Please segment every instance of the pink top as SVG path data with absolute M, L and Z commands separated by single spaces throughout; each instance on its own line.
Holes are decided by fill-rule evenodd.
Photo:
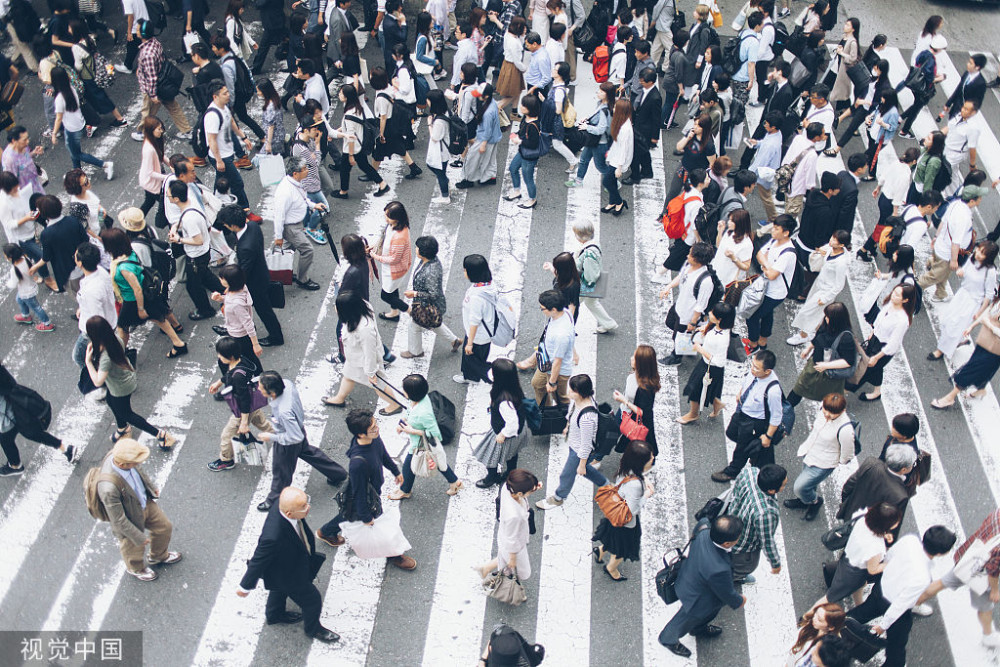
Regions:
M 154 146 L 147 141 L 143 141 L 141 155 L 141 161 L 139 173 L 139 183 L 142 188 L 147 191 L 154 194 L 158 194 L 162 192 L 164 182 L 168 176 L 162 172 L 161 165 Z
M 226 291 L 224 303 L 224 314 L 225 326 L 230 336 L 237 338 L 245 336 L 256 336 L 256 331 L 253 319 L 252 307 L 253 301 L 246 287 L 237 291 Z
M 399 231 L 390 231 L 391 235 L 388 239 L 388 253 L 381 255 L 371 254 L 372 258 L 390 268 L 392 280 L 398 279 L 404 276 L 409 270 L 412 263 L 409 228 L 407 227 Z

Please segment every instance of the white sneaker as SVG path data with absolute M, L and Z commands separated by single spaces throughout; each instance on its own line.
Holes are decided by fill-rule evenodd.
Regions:
M 116 71 L 125 74 L 131 74 L 132 70 L 127 67 L 123 64 L 115 64 L 114 67 Z
M 114 161 L 106 160 L 103 167 L 106 175 L 106 180 L 112 180 L 114 177 Z
M 437 204 L 450 205 L 451 201 L 449 197 L 438 196 L 440 197 L 435 197 L 431 199 L 431 204 Z
M 787 345 L 794 346 L 804 344 L 809 341 L 809 337 L 807 336 L 804 337 L 799 334 L 792 334 L 786 341 Z
M 984 635 L 982 639 L 982 644 L 987 647 L 992 648 L 1000 648 L 1000 633 L 994 631 L 988 635 Z
M 599 470 L 603 461 L 593 461 L 589 463 L 592 468 Z
M 563 506 L 564 501 L 559 499 L 554 496 L 550 496 L 536 503 L 536 507 L 539 509 L 544 510 L 554 509 Z
M 141 142 L 144 140 L 144 136 L 142 132 L 138 131 L 136 131 L 131 133 L 131 137 L 134 141 Z
M 452 377 L 453 381 L 459 384 L 473 384 L 473 382 L 467 379 L 461 374 L 457 374 Z
M 175 135 L 176 139 L 183 141 L 189 141 L 192 137 L 192 132 L 180 132 Z
M 600 326 L 596 327 L 596 332 L 599 334 L 605 334 L 616 330 L 620 327 L 617 323 L 612 326 L 608 327 L 604 327 Z
M 569 165 L 565 171 L 565 173 L 569 174 L 573 174 L 577 171 L 578 165 L 578 161 L 573 162 L 569 164 Z
M 918 616 L 927 617 L 933 614 L 933 608 L 927 603 L 921 603 L 912 608 L 912 613 Z

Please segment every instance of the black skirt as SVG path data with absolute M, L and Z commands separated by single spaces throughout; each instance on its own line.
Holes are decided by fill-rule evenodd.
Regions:
M 1000 368 L 1000 356 L 993 354 L 977 344 L 972 355 L 967 363 L 960 368 L 953 374 L 952 379 L 956 387 L 963 389 L 970 387 L 982 388 L 987 386 Z
M 593 536 L 592 541 L 601 543 L 605 551 L 619 558 L 634 561 L 640 561 L 641 532 L 641 518 L 637 516 L 635 528 L 614 527 L 606 518 L 602 518 Z
M 677 239 L 670 248 L 668 256 L 662 265 L 667 269 L 671 271 L 680 271 L 686 260 L 691 247 L 682 239 Z
M 697 402 L 701 400 L 701 395 L 703 387 L 704 376 L 707 370 L 710 379 L 710 383 L 705 394 L 704 407 L 712 407 L 716 399 L 721 400 L 725 373 L 725 367 L 711 366 L 699 355 L 699 359 L 688 379 L 682 394 L 687 397 L 689 401 Z
M 142 325 L 147 321 L 153 321 L 160 322 L 164 320 L 166 316 L 170 311 L 168 307 L 161 303 L 157 302 L 148 302 L 144 304 L 148 316 L 148 320 L 144 320 L 139 317 L 137 303 L 136 301 L 124 301 L 121 306 L 118 316 L 117 327 L 126 330 Z

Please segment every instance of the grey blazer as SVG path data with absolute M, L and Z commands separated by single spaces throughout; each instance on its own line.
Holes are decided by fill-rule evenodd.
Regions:
M 146 539 L 144 527 L 144 511 L 139 498 L 127 481 L 122 492 L 113 482 L 100 482 L 97 487 L 98 495 L 108 514 L 113 535 L 119 539 L 128 539 L 138 546 L 143 544 Z M 141 468 L 134 468 L 142 480 L 147 496 L 147 504 L 158 498 L 159 492 Z M 101 473 L 117 474 L 113 467 L 113 458 L 109 455 L 105 459 L 101 467 Z
M 340 39 L 342 32 L 350 32 L 350 27 L 339 9 L 335 5 L 329 16 L 329 39 L 326 52 L 327 56 L 331 62 L 336 62 L 341 60 Z

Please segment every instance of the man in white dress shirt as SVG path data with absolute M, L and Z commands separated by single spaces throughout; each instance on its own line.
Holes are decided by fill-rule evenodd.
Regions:
M 293 157 L 287 161 L 286 175 L 275 189 L 274 200 L 274 244 L 280 248 L 287 242 L 299 255 L 298 269 L 294 283 L 300 287 L 312 291 L 320 289 L 319 284 L 309 278 L 308 274 L 313 258 L 313 247 L 303 230 L 303 223 L 310 210 L 326 211 L 326 205 L 309 200 L 301 183 L 308 174 L 308 165 L 304 158 Z

